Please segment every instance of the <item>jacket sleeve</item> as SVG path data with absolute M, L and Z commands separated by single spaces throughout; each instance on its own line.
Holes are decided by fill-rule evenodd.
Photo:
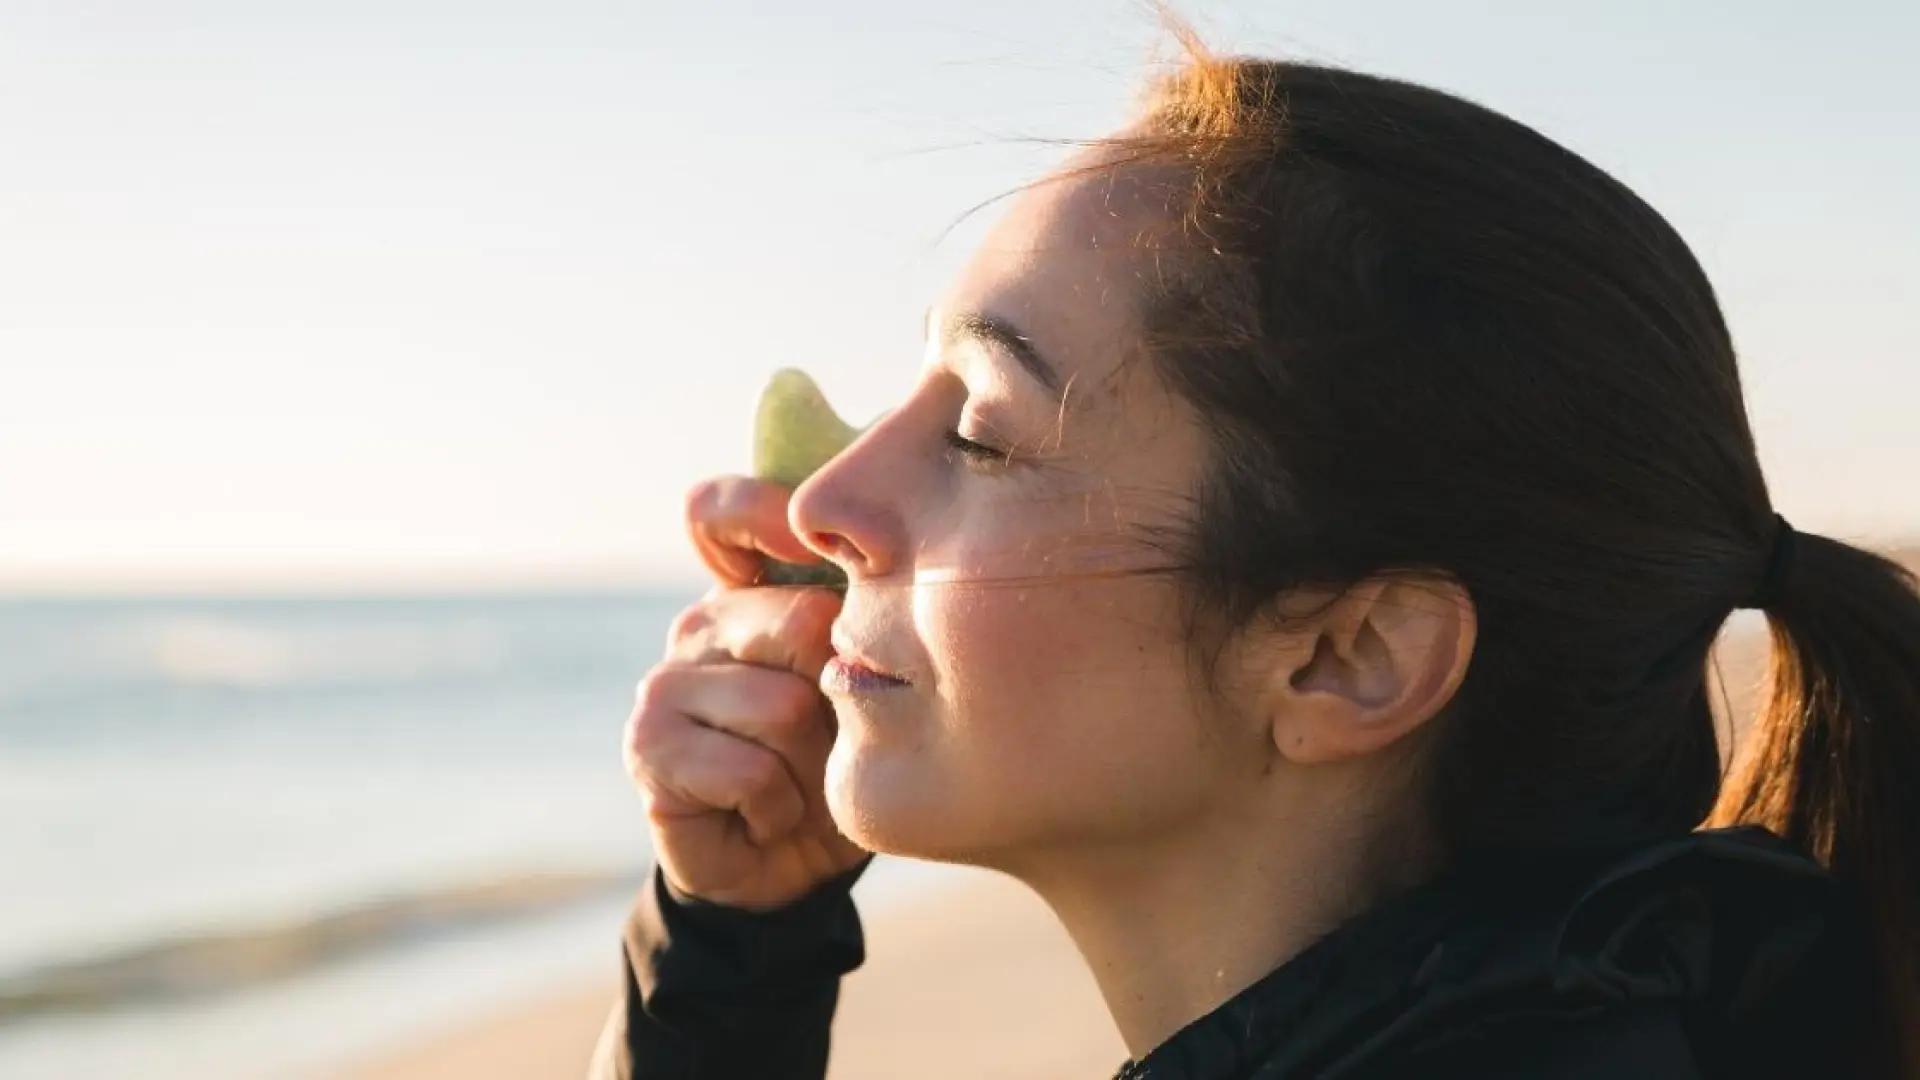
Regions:
M 825 1075 L 831 1025 L 841 978 L 864 960 L 862 931 L 850 892 L 865 863 L 783 910 L 759 914 L 712 904 L 679 894 L 657 868 L 627 923 L 623 951 L 624 991 L 607 1023 L 589 1071 L 590 1080 L 821 1080 Z

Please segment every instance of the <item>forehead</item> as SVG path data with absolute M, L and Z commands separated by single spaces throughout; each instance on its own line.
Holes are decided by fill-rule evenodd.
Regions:
M 1023 330 L 1036 348 L 1083 385 L 1114 370 L 1140 341 L 1139 299 L 1170 269 L 1168 258 L 1174 227 L 1172 187 L 1140 171 L 1103 168 L 1098 157 L 1086 154 L 1014 198 L 940 304 L 948 312 L 973 311 L 1002 318 Z
M 1020 191 L 997 224 L 992 235 L 1008 247 L 1021 240 L 1039 240 L 1067 250 L 1123 256 L 1167 246 L 1176 190 L 1162 170 L 1115 165 L 1102 153 L 1090 152 L 1075 156 L 1050 175 Z

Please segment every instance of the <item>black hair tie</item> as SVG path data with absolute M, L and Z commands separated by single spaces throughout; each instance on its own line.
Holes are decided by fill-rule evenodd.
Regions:
M 1744 607 L 1765 611 L 1775 607 L 1785 595 L 1794 567 L 1798 533 L 1783 516 L 1776 513 L 1774 532 L 1766 562 L 1756 586 Z

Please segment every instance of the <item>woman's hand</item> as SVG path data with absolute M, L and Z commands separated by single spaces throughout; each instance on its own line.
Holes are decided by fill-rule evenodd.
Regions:
M 668 880 L 681 891 L 710 902 L 760 911 L 784 907 L 858 864 L 867 855 L 839 833 L 824 805 L 824 768 L 835 733 L 835 719 L 816 682 L 831 652 L 828 631 L 840 607 L 839 594 L 821 588 L 751 587 L 768 557 L 799 563 L 817 561 L 787 525 L 785 488 L 740 477 L 698 484 L 686 503 L 689 533 L 718 586 L 703 599 L 680 613 L 670 632 L 666 659 L 642 680 L 626 733 L 626 765 L 647 800 L 656 856 Z

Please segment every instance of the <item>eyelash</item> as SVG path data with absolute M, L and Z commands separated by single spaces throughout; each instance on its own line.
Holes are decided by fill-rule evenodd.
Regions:
M 945 442 L 950 451 L 961 456 L 969 467 L 980 469 L 992 469 L 1005 468 L 1013 463 L 1013 453 L 968 439 L 956 430 L 949 430 L 945 436 Z

